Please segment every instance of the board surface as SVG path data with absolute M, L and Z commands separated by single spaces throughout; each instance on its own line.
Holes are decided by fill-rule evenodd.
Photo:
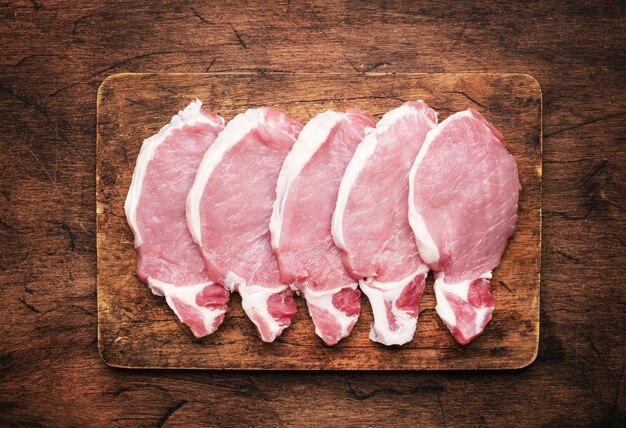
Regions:
M 110 365 L 118 367 L 149 368 L 242 369 L 431 370 L 500 369 L 522 368 L 534 361 L 538 348 L 541 251 L 541 88 L 531 76 L 520 74 L 451 73 L 443 74 L 358 74 L 264 73 L 143 74 L 126 73 L 109 76 L 98 90 L 96 198 L 97 202 L 98 344 L 102 358 Z M 363 297 L 362 314 L 351 335 L 334 347 L 326 347 L 315 334 L 302 299 L 296 297 L 298 312 L 291 325 L 273 344 L 263 343 L 257 336 L 252 323 L 246 318 L 236 294 L 231 297 L 230 309 L 221 328 L 208 338 L 196 339 L 168 307 L 164 299 L 153 295 L 135 274 L 136 260 L 132 233 L 126 222 L 123 206 L 139 149 L 144 139 L 156 133 L 175 113 L 197 97 L 202 100 L 206 108 L 230 119 L 247 108 L 262 106 L 276 107 L 303 122 L 326 109 L 360 108 L 377 120 L 387 111 L 409 100 L 422 99 L 440 113 L 439 121 L 457 111 L 472 107 L 479 111 L 502 132 L 509 150 L 517 161 L 521 185 L 517 229 L 492 280 L 496 309 L 483 335 L 464 347 L 458 345 L 435 314 L 432 280 L 429 276 L 414 340 L 401 347 L 386 347 L 368 340 L 371 313 L 367 301 Z

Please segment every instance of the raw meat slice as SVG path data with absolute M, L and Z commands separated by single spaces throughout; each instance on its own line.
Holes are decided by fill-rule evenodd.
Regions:
M 199 244 L 211 279 L 240 294 L 244 311 L 257 328 L 262 341 L 271 342 L 289 325 L 296 311 L 292 290 L 280 281 L 277 263 L 270 244 L 269 221 L 275 196 L 276 181 L 282 164 L 303 126 L 277 110 L 269 108 L 250 109 L 232 119 L 204 156 L 187 200 L 187 219 L 193 239 Z
M 331 219 L 335 206 L 340 180 L 349 161 L 368 128 L 375 126 L 373 121 L 358 110 L 350 109 L 345 114 L 329 110 L 311 119 L 303 129 L 283 165 L 279 175 L 270 226 L 273 247 L 278 259 L 282 281 L 289 284 L 304 296 L 317 334 L 327 345 L 333 345 L 343 338 L 349 335 L 360 314 L 360 293 L 355 282 L 349 275 L 342 264 L 340 254 L 333 241 L 331 234 Z
M 187 227 L 185 212 L 185 201 L 203 155 L 224 127 L 224 119 L 201 108 L 203 104 L 197 99 L 177 115 L 155 135 L 145 140 L 138 156 L 130 188 L 125 203 L 125 210 L 128 222 L 135 236 L 135 245 L 138 257 L 137 264 L 137 273 L 140 279 L 147 284 L 153 293 L 165 297 L 168 304 L 182 322 L 188 326 L 197 338 L 210 334 L 218 328 L 222 322 L 226 311 L 229 294 L 222 286 L 212 283 L 208 276 L 201 256 L 194 243 Z
M 419 256 L 414 237 L 408 221 L 409 171 L 428 131 L 436 125 L 438 115 L 422 101 L 408 102 L 384 115 L 373 132 L 369 133 L 359 145 L 343 176 L 333 217 L 332 230 L 336 245 L 342 252 L 343 262 L 354 279 L 359 280 L 360 287 L 369 299 L 374 316 L 374 322 L 371 328 L 370 339 L 387 345 L 400 345 L 408 342 L 413 338 L 428 269 Z
M 490 285 L 491 272 L 499 263 L 509 237 L 513 234 L 517 217 L 518 198 L 520 187 L 516 162 L 505 148 L 502 135 L 475 110 L 471 109 L 450 116 L 429 133 L 410 172 L 409 219 L 415 235 L 421 257 L 435 273 L 436 311 L 460 344 L 468 343 L 481 333 L 491 318 L 494 306 Z

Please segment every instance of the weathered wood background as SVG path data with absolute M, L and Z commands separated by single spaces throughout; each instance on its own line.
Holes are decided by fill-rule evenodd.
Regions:
M 126 426 L 304 424 L 322 420 L 356 426 L 360 424 L 495 425 L 622 425 L 625 417 L 624 380 L 626 179 L 625 172 L 626 98 L 626 7 L 623 2 L 458 2 L 418 4 L 411 2 L 302 2 L 295 0 L 273 4 L 188 1 L 121 2 L 18 0 L 0 4 L 0 321 L 0 425 Z M 481 71 L 530 73 L 540 81 L 544 95 L 543 244 L 541 335 L 538 359 L 529 368 L 510 372 L 299 373 L 148 371 L 111 369 L 100 360 L 96 346 L 95 103 L 97 86 L 109 74 L 125 71 L 208 71 L 270 70 L 343 71 L 358 73 L 370 70 L 424 72 Z

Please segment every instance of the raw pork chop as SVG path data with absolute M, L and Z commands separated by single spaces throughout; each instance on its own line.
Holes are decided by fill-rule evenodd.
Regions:
M 155 135 L 145 140 L 138 156 L 129 192 L 125 204 L 125 209 L 128 222 L 135 235 L 135 245 L 138 256 L 137 271 L 139 278 L 146 283 L 154 294 L 164 296 L 168 304 L 183 323 L 187 325 L 197 338 L 214 332 L 222 322 L 226 311 L 229 294 L 222 286 L 212 283 L 208 276 L 201 256 L 188 230 L 185 215 L 185 201 L 202 156 L 224 127 L 224 119 L 201 109 L 202 103 L 197 100 L 173 117 L 169 125 L 165 126 Z
M 353 278 L 359 280 L 360 288 L 368 296 L 374 315 L 374 321 L 370 333 L 370 339 L 388 345 L 399 345 L 409 342 L 414 334 L 428 268 L 420 258 L 408 220 L 409 171 L 428 131 L 436 125 L 438 115 L 422 101 L 406 103 L 384 115 L 377 125 L 375 130 L 367 135 L 358 147 L 342 179 L 332 226 L 333 236 L 338 247 L 342 252 L 343 261 Z
M 331 219 L 335 206 L 340 181 L 346 167 L 367 129 L 375 126 L 373 121 L 358 110 L 351 109 L 346 113 L 339 113 L 329 110 L 311 119 L 303 129 L 283 165 L 279 175 L 270 226 L 273 247 L 278 259 L 282 281 L 288 283 L 304 296 L 317 334 L 327 345 L 333 345 L 350 333 L 360 314 L 360 293 L 355 282 L 349 275 L 342 264 L 340 254 L 333 241 L 331 234 Z
M 517 217 L 517 206 L 520 186 L 515 159 L 505 149 L 502 135 L 475 110 L 471 109 L 450 116 L 429 133 L 410 172 L 409 218 L 422 259 L 435 271 L 435 291 L 437 302 L 436 311 L 459 343 L 466 344 L 482 332 L 491 318 L 494 306 L 490 285 L 491 272 L 499 263 L 509 237 L 513 234 Z
M 187 219 L 193 238 L 200 246 L 211 279 L 241 294 L 244 311 L 256 326 L 263 341 L 271 342 L 289 325 L 296 311 L 291 289 L 280 281 L 277 263 L 270 244 L 269 221 L 275 196 L 276 181 L 282 164 L 302 128 L 300 124 L 277 110 L 269 108 L 251 109 L 235 117 L 227 126 L 204 156 L 187 201 Z

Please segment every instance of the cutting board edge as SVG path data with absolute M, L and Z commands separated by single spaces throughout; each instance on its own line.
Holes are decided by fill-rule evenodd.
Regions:
M 533 351 L 529 358 L 518 364 L 512 364 L 503 366 L 481 365 L 451 368 L 447 366 L 443 367 L 410 367 L 366 369 L 335 368 L 321 367 L 313 368 L 273 367 L 269 368 L 247 367 L 242 368 L 225 366 L 208 367 L 204 366 L 181 366 L 133 365 L 122 359 L 113 358 L 104 352 L 105 346 L 102 340 L 101 329 L 103 325 L 101 318 L 105 311 L 101 307 L 100 295 L 102 286 L 100 282 L 100 259 L 98 255 L 100 250 L 100 241 L 98 237 L 97 242 L 97 254 L 98 266 L 97 283 L 98 305 L 98 348 L 99 354 L 105 363 L 111 367 L 126 369 L 143 369 L 154 370 L 163 369 L 186 370 L 273 371 L 386 371 L 420 371 L 479 370 L 518 370 L 529 366 L 535 361 L 538 355 L 540 334 L 541 267 L 538 273 L 537 292 L 536 317 L 535 327 L 532 332 L 535 339 Z M 474 72 L 470 71 L 447 73 L 440 72 L 434 73 L 412 72 L 372 72 L 360 73 L 340 72 L 330 73 L 308 72 L 255 72 L 247 71 L 233 72 L 188 73 L 182 72 L 173 73 L 145 72 L 140 73 L 128 72 L 117 73 L 107 76 L 98 87 L 97 96 L 97 102 L 96 147 L 101 143 L 101 135 L 99 131 L 101 110 L 100 106 L 102 93 L 108 84 L 115 79 L 138 76 L 179 75 L 251 76 L 272 75 L 292 75 L 377 76 L 387 76 L 464 75 L 473 76 L 477 75 L 496 76 L 518 76 L 526 78 L 532 81 L 538 91 L 541 104 L 540 108 L 539 159 L 538 170 L 540 179 L 539 236 L 538 243 L 540 268 L 542 263 L 543 225 L 543 179 L 542 175 L 543 157 L 543 92 L 539 83 L 533 76 L 527 73 L 511 72 L 502 73 L 494 72 Z M 97 160 L 96 165 L 96 190 L 100 177 L 99 170 L 100 166 Z M 96 197 L 96 215 L 98 219 L 102 214 L 99 210 L 99 201 Z M 100 236 L 100 222 L 96 221 L 97 236 Z

